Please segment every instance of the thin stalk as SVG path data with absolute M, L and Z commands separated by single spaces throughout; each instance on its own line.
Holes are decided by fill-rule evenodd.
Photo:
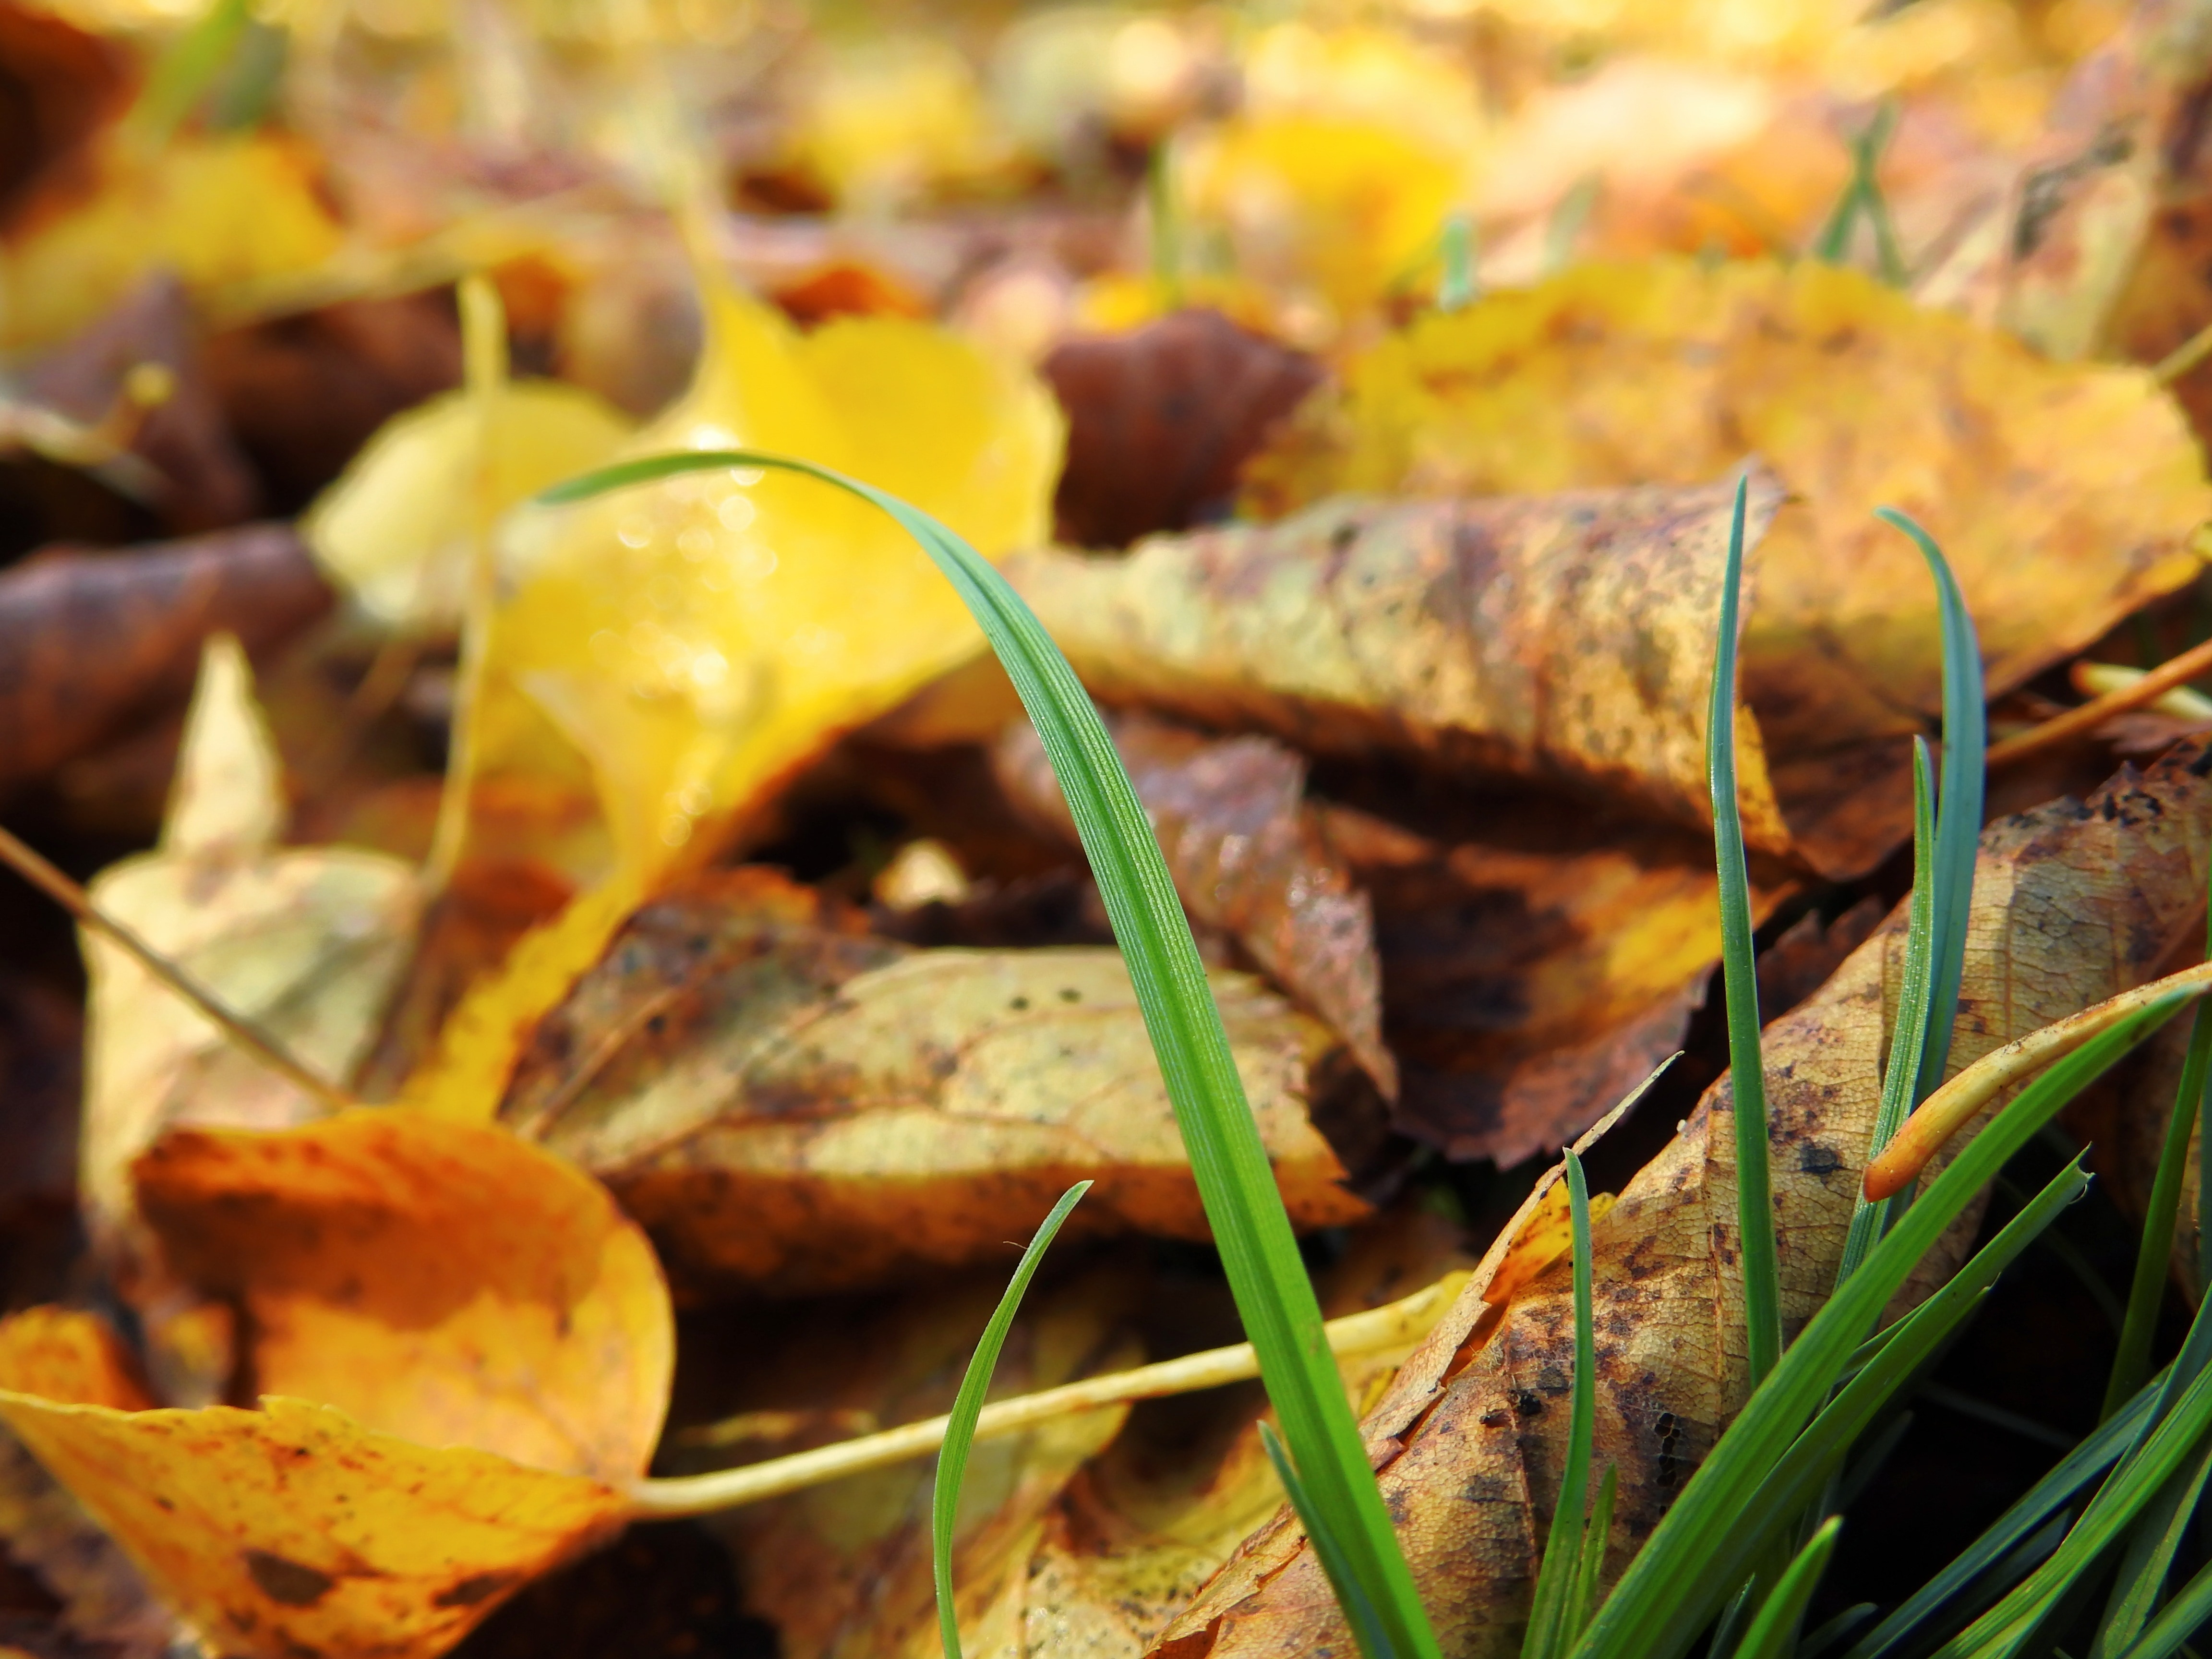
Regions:
M 1754 1391 L 1779 1360 L 1782 1345 L 1778 1255 L 1770 1172 L 1768 1114 L 1764 1082 L 1748 876 L 1740 819 L 1735 751 L 1737 634 L 1744 550 L 1747 480 L 1740 478 L 1736 488 L 1709 708 L 1707 763 L 1715 834 L 1736 1161 L 1739 1238 L 1750 1386 Z
M 2138 1390 L 2149 1372 L 2149 1358 L 2159 1313 L 2171 1268 L 2171 1256 L 2192 1130 L 2199 1120 L 2212 1063 L 2212 1008 L 2198 1004 L 2175 1101 L 2148 1201 L 2123 1328 L 2100 1416 L 2107 1419 Z
M 942 1415 L 773 1460 L 698 1475 L 642 1480 L 629 1488 L 632 1511 L 641 1517 L 667 1518 L 720 1512 L 927 1455 L 942 1443 L 950 1417 Z M 982 1408 L 975 1433 L 975 1439 L 999 1438 L 1060 1418 L 1128 1401 L 1182 1395 L 1250 1379 L 1261 1372 L 1252 1345 L 1243 1343 L 1188 1355 L 988 1404 Z M 1340 1357 L 1409 1348 L 1423 1338 L 1455 1299 L 1470 1275 L 1461 1270 L 1395 1303 L 1330 1322 L 1323 1328 L 1332 1352 Z M 691 1443 L 724 1443 L 736 1436 L 716 1436 L 712 1426 L 679 1437 Z
M 2013 763 L 2087 733 L 2114 716 L 2150 704 L 2167 692 L 2212 672 L 2212 640 L 2206 640 L 2144 673 L 2140 679 L 2100 696 L 1990 747 L 1987 763 L 1992 769 Z
M 1571 1146 L 1564 1152 L 1570 1200 L 1575 1342 L 1569 1438 L 1560 1487 L 1541 1561 L 1522 1650 L 1525 1659 L 1550 1659 L 1563 1652 L 1575 1632 L 1570 1628 L 1584 1545 L 1585 1505 L 1594 1434 L 1595 1370 L 1589 1198 L 1580 1159 Z
M 335 1112 L 361 1104 L 354 1097 L 298 1060 L 277 1039 L 230 1008 L 134 930 L 101 911 L 81 886 L 8 830 L 0 827 L 0 860 L 67 911 L 82 925 L 122 949 L 146 973 L 207 1018 L 234 1046 Z

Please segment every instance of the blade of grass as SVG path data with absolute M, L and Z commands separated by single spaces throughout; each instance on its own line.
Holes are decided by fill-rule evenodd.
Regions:
M 2166 1659 L 2183 1650 L 2189 1638 L 2212 1620 L 2212 1565 L 2206 1565 L 2183 1587 L 2124 1656 L 2122 1659 Z
M 2192 1131 L 2201 1114 L 2209 1073 L 2212 1074 L 2212 1006 L 2201 1003 L 2197 1010 L 2176 1097 L 2149 1198 L 2119 1341 L 2101 1413 L 2108 1417 L 2140 1388 L 2149 1370 L 2149 1355 L 2171 1266 L 2171 1255 Z
M 2212 1446 L 2200 1451 L 2194 1463 L 2177 1470 L 2149 1504 L 2128 1541 L 2090 1659 L 2112 1659 L 2136 1642 L 2156 1609 L 2171 1572 L 2175 1556 L 2191 1525 L 2212 1468 Z
M 126 120 L 126 131 L 149 151 L 160 149 L 184 121 L 231 58 L 253 21 L 250 0 L 212 0 L 198 18 L 160 56 Z
M 887 493 L 811 463 L 745 450 L 648 457 L 602 470 L 545 492 L 544 502 L 570 501 L 686 471 L 742 467 L 775 468 L 808 476 L 875 503 L 911 533 L 969 607 L 1010 676 L 1048 750 L 1127 963 L 1230 1285 L 1294 1467 L 1332 1548 L 1370 1600 L 1383 1644 L 1368 1651 L 1400 1659 L 1434 1659 L 1439 1651 L 1395 1536 L 1322 1328 L 1321 1313 L 1232 1058 L 1217 1006 L 1158 843 L 1110 738 L 1073 670 L 1024 601 L 982 556 L 934 520 Z
M 1917 736 L 1914 739 L 1914 884 L 1909 903 L 1908 939 L 1903 977 L 1877 1117 L 1869 1145 L 1869 1161 L 1888 1144 L 1917 1103 L 1916 1091 L 1927 1039 L 1931 995 L 1936 897 L 1934 789 L 1931 758 L 1925 741 Z M 1846 1281 L 1894 1216 L 1893 1200 L 1870 1201 L 1862 1191 L 1857 1194 L 1835 1283 Z
M 1716 1623 L 1712 1638 L 1708 1648 L 1709 1659 L 1730 1659 L 1738 1644 L 1739 1632 L 1743 1629 L 1750 1615 L 1753 1598 L 1758 1589 L 1756 1580 L 1747 1580 L 1735 1594 Z
M 1375 1608 L 1308 1490 L 1297 1474 L 1273 1426 L 1263 1420 L 1259 1425 L 1261 1442 L 1314 1548 L 1340 1604 L 1364 1652 L 1372 1654 L 1387 1650 L 1388 1638 Z
M 1778 1271 L 1769 1161 L 1768 1115 L 1765 1092 L 1748 878 L 1739 811 L 1735 752 L 1737 642 L 1748 479 L 1740 477 L 1736 489 L 1708 711 L 1707 766 L 1714 822 L 1738 1191 L 1739 1246 L 1750 1384 L 1754 1390 L 1778 1362 L 1782 1346 Z
M 1597 1606 L 1617 1491 L 1617 1467 L 1609 1461 L 1603 1473 L 1585 1531 L 1565 1633 L 1565 1644 L 1571 1646 L 1588 1624 Z
M 1845 1608 L 1808 1633 L 1799 1646 L 1797 1659 L 1816 1659 L 1847 1638 L 1850 1633 L 1879 1611 L 1875 1603 L 1862 1602 Z
M 1942 1084 L 1948 1065 L 1962 978 L 1967 921 L 1984 805 L 1987 738 L 1983 664 L 1974 623 L 1953 574 L 1936 542 L 1909 516 L 1885 506 L 1875 514 L 1911 538 L 1927 562 L 1937 590 L 1943 665 L 1943 750 L 1932 874 L 1934 890 L 1928 1030 L 1913 1098 L 1923 1101 Z
M 1756 1616 L 1735 1651 L 1735 1659 L 1783 1659 L 1793 1647 L 1805 1611 L 1831 1558 L 1842 1522 L 1841 1516 L 1829 1516 L 1795 1558 Z
M 939 1454 L 932 1500 L 932 1529 L 934 1583 L 939 1623 L 945 1659 L 963 1659 L 952 1577 L 953 1541 L 966 1463 L 993 1373 L 1023 1298 L 1050 1242 L 1092 1182 L 1083 1180 L 1069 1188 L 1055 1204 L 1024 1253 L 971 1357 L 950 1413 L 943 1447 Z
M 1471 216 L 1462 209 L 1447 216 L 1440 239 L 1441 272 L 1437 295 L 1437 309 L 1447 313 L 1464 309 L 1479 297 L 1479 285 L 1475 272 L 1475 231 Z
M 1543 1553 L 1522 1650 L 1523 1659 L 1549 1659 L 1564 1651 L 1583 1545 L 1585 1500 L 1594 1432 L 1595 1371 L 1589 1200 L 1584 1174 L 1578 1157 L 1571 1146 L 1564 1153 L 1570 1200 L 1575 1342 L 1569 1441 L 1558 1499 Z
M 1666 1659 L 1684 1651 L 1730 1580 L 1714 1581 L 1706 1565 L 1723 1554 L 1743 1511 L 1827 1396 L 1831 1386 L 1881 1312 L 1929 1249 L 1994 1175 L 2067 1102 L 2179 1010 L 2191 993 L 2184 989 L 2137 1006 L 2091 1040 L 2063 1055 L 1999 1109 L 1983 1130 L 1966 1145 L 1809 1323 L 1781 1363 L 1705 1458 L 1600 1609 L 1575 1651 L 1576 1659 Z M 1951 1085 L 1963 1093 L 1983 1086 L 1984 1062 L 1978 1061 Z

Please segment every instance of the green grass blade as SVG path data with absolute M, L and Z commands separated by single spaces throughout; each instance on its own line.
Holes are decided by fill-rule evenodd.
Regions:
M 2119 1343 L 2104 1401 L 2103 1415 L 2108 1416 L 2139 1389 L 2149 1370 L 2149 1358 L 2160 1310 L 2171 1268 L 2171 1254 L 2187 1165 L 2191 1132 L 2201 1113 L 2209 1072 L 2212 1072 L 2212 1006 L 2200 1004 L 2196 1014 L 2175 1102 L 2149 1198 Z
M 1330 1530 L 1316 1510 L 1314 1499 L 1298 1477 L 1273 1425 L 1262 1420 L 1258 1425 L 1261 1441 L 1294 1510 L 1305 1528 L 1340 1607 L 1364 1652 L 1386 1651 L 1388 1638 L 1370 1599 L 1366 1595 Z
M 1200 958 L 1150 824 L 1107 731 L 1072 668 L 1026 605 L 988 561 L 933 519 L 887 493 L 811 463 L 756 452 L 720 451 L 655 456 L 611 466 L 548 490 L 539 500 L 559 504 L 691 471 L 771 467 L 810 477 L 875 503 L 912 534 L 975 615 L 1036 726 L 1073 816 L 1132 980 L 1232 1294 L 1298 1476 L 1346 1568 L 1371 1601 L 1385 1644 L 1369 1651 L 1401 1659 L 1433 1659 L 1438 1650 L 1383 1504 L 1322 1324 L 1322 1316 L 1237 1073 Z
M 1750 1381 L 1753 1389 L 1775 1369 L 1782 1347 L 1778 1256 L 1771 1184 L 1767 1109 L 1765 1092 L 1748 878 L 1740 820 L 1735 751 L 1737 645 L 1748 479 L 1738 479 L 1709 702 L 1707 763 L 1715 836 L 1736 1161 L 1740 1255 Z
M 1851 1650 L 1846 1659 L 1883 1659 L 1945 1610 L 1961 1600 L 1967 1585 L 1995 1569 L 2123 1455 L 2148 1419 L 2158 1389 L 2148 1385 L 2063 1460 L 1941 1573 L 1932 1578 Z
M 2200 1451 L 2194 1463 L 2177 1470 L 2149 1504 L 2129 1540 L 2090 1659 L 2113 1659 L 2138 1638 L 2160 1601 L 2177 1553 L 2193 1519 L 2212 1467 L 2212 1447 Z
M 1863 1602 L 1849 1607 L 1833 1616 L 1805 1637 L 1798 1650 L 1798 1659 L 1817 1659 L 1847 1638 L 1850 1633 L 1879 1611 L 1875 1603 Z
M 150 149 L 165 143 L 226 67 L 253 21 L 249 0 L 211 0 L 205 11 L 159 56 L 126 121 L 133 137 Z
M 1747 1580 L 1730 1599 L 1716 1622 L 1712 1638 L 1708 1649 L 1709 1659 L 1730 1659 L 1738 1645 L 1739 1632 L 1743 1629 L 1752 1613 L 1753 1598 L 1758 1589 L 1757 1581 Z
M 1476 271 L 1475 230 L 1472 218 L 1463 209 L 1449 215 L 1440 236 L 1441 273 L 1437 297 L 1437 309 L 1446 313 L 1465 309 L 1479 297 L 1480 289 Z
M 1524 1659 L 1550 1659 L 1565 1650 L 1584 1540 L 1586 1498 L 1594 1434 L 1595 1368 L 1589 1210 L 1585 1176 L 1578 1156 L 1571 1146 L 1564 1152 L 1570 1200 L 1575 1344 L 1569 1440 L 1559 1496 L 1541 1561 L 1522 1650 Z
M 1987 735 L 1983 664 L 1974 623 L 1954 575 L 1934 539 L 1907 515 L 1884 506 L 1875 515 L 1908 536 L 1922 553 L 1936 586 L 1943 660 L 1943 750 L 1932 873 L 1934 898 L 1928 1030 L 1913 1099 L 1916 1104 L 1939 1086 L 1946 1074 L 1962 979 L 1967 919 L 1984 805 Z
M 1912 1109 L 1926 1040 L 1932 983 L 1933 923 L 1937 884 L 1935 874 L 1934 783 L 1931 758 L 1925 741 L 1916 736 L 1913 745 L 1915 792 L 1914 884 L 1908 907 L 1909 923 L 1905 963 L 1877 1117 L 1869 1147 L 1869 1161 L 1888 1144 Z M 1895 1198 L 1872 1204 L 1859 1192 L 1835 1280 L 1839 1285 L 1854 1273 L 1899 1208 Z
M 972 1355 L 951 1408 L 938 1461 L 932 1504 L 933 1571 L 939 1624 L 945 1659 L 963 1659 L 952 1574 L 953 1541 L 965 1467 L 994 1369 L 1024 1297 L 1054 1235 L 1092 1182 L 1085 1180 L 1068 1188 L 1048 1213 L 1023 1255 Z
M 1832 1554 L 1842 1522 L 1841 1516 L 1828 1517 L 1790 1563 L 1735 1650 L 1736 1659 L 1784 1659 L 1794 1645 L 1805 1611 Z
M 1893 1327 L 1894 1338 L 1845 1383 L 1789 1447 L 1747 1501 L 1703 1566 L 1718 1583 L 1732 1582 L 1746 1573 L 1764 1552 L 1779 1550 L 1786 1562 L 1795 1518 L 1805 1515 L 1866 1431 L 1899 1391 L 1930 1366 L 2000 1275 L 2087 1188 L 2088 1177 L 2077 1166 L 2069 1165 L 1941 1289 Z
M 1585 1531 L 1565 1633 L 1567 1647 L 1571 1645 L 1589 1623 L 1597 1606 L 1617 1492 L 1617 1467 L 1609 1461 L 1603 1473 Z
M 2012 1656 L 2025 1650 L 2059 1602 L 2130 1528 L 2168 1478 L 2202 1443 L 2212 1422 L 2212 1371 L 2203 1372 L 2183 1392 L 2171 1413 L 2112 1472 L 2052 1555 L 1993 1608 L 1937 1652 L 1942 1659 L 1966 1659 L 1966 1655 Z
M 2135 1644 L 2126 1650 L 2122 1659 L 2169 1659 L 2212 1618 L 2212 1564 L 2203 1568 L 2169 1601 Z
M 2179 1010 L 2190 994 L 2177 990 L 2127 1016 L 2034 1079 L 1964 1146 L 1805 1328 L 1777 1369 L 1704 1461 L 1600 1609 L 1575 1652 L 1577 1659 L 1668 1659 L 1684 1651 L 1712 1613 L 1717 1593 L 1706 1564 L 1723 1554 L 1744 1510 L 1826 1398 L 1838 1375 L 1914 1267 L 1996 1171 L 2076 1094 Z

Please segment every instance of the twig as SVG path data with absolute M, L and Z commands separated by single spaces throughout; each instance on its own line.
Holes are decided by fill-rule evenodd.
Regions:
M 927 1455 L 941 1446 L 949 1419 L 941 1415 L 881 1432 L 762 1462 L 700 1475 L 639 1481 L 629 1488 L 633 1515 L 656 1517 L 693 1516 L 738 1507 Z M 1239 1344 L 1082 1381 L 985 1406 L 975 1429 L 976 1439 L 1011 1434 L 1055 1418 L 1132 1401 L 1197 1391 L 1257 1376 L 1260 1370 L 1251 1345 Z M 1470 1278 L 1462 1271 L 1452 1273 L 1396 1304 L 1329 1322 L 1324 1328 L 1332 1351 L 1341 1356 L 1410 1345 L 1427 1334 Z
M 2087 732 L 2112 716 L 2152 703 L 2164 694 L 2212 671 L 2212 640 L 2208 640 L 2144 673 L 2142 678 L 1990 747 L 1986 763 L 1993 769 L 2017 761 Z
M 0 860 L 90 928 L 124 950 L 152 977 L 195 1008 L 237 1047 L 335 1111 L 360 1104 L 350 1094 L 310 1070 L 272 1037 L 230 1009 L 133 931 L 100 911 L 81 886 L 6 829 L 0 827 Z

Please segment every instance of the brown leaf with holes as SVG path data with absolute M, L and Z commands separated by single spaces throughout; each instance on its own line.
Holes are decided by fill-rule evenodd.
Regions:
M 1040 367 L 1068 417 L 1067 456 L 1054 501 L 1056 537 L 1073 546 L 1120 548 L 1150 532 L 1182 530 L 1226 510 L 1233 498 L 1243 464 L 1259 449 L 1273 428 L 1321 383 L 1323 371 L 1313 357 L 1245 330 L 1215 310 L 1179 310 L 1126 334 L 1080 336 L 1063 341 Z
M 1572 1342 L 1571 1289 L 1561 1262 L 1498 1307 L 1486 1297 L 1508 1252 L 1501 1239 L 1451 1313 L 1408 1361 L 1362 1427 L 1424 1600 L 1446 1651 L 1480 1656 L 1516 1652 L 1564 1455 Z M 1957 1069 L 2017 1036 L 2150 977 L 2200 920 L 2212 849 L 2212 746 L 2179 749 L 2144 775 L 2128 768 L 2086 802 L 2068 799 L 1994 823 L 1983 836 L 1951 1065 Z M 1608 1571 L 1617 1573 L 1745 1397 L 1729 1092 L 1723 1079 L 1672 1142 L 1634 1177 L 1593 1231 L 1598 1359 L 1595 1457 L 1620 1471 Z M 1800 1328 L 1830 1290 L 1875 1112 L 1885 1020 L 1901 972 L 1905 920 L 1901 905 L 1813 999 L 1766 1029 L 1765 1045 L 1785 1332 Z M 1152 1650 L 1181 1659 L 1297 1654 L 1350 1643 L 1325 1581 L 1292 1522 L 1281 1515 L 1255 1534 Z M 1912 1289 L 1923 1295 L 1956 1267 L 1972 1238 L 1971 1214 L 1920 1265 Z
M 811 894 L 763 869 L 710 875 L 645 905 L 538 1030 L 501 1103 L 502 1120 L 594 1172 L 653 1235 L 682 1285 L 737 1285 L 784 1292 L 862 1285 L 891 1276 L 983 1259 L 1037 1224 L 1072 1181 L 1097 1182 L 1070 1228 L 1204 1238 L 1206 1225 L 1126 968 L 1112 948 L 920 951 L 860 932 Z M 1240 1072 L 1293 1220 L 1306 1227 L 1353 1219 L 1368 1207 L 1339 1183 L 1381 1125 L 1361 1104 L 1373 1098 L 1336 1037 L 1246 975 L 1213 975 Z M 1341 1158 L 1316 1121 L 1347 1147 Z
M 0 1417 L 187 1615 L 227 1653 L 293 1659 L 303 1650 L 426 1658 L 444 1650 L 520 1583 L 618 1529 L 627 1509 L 620 1486 L 641 1474 L 665 1409 L 673 1358 L 672 1318 L 660 1270 L 642 1236 L 587 1176 L 501 1130 L 389 1109 L 353 1112 L 280 1133 L 182 1129 L 157 1142 L 136 1168 L 140 1206 L 180 1276 L 246 1312 L 247 1377 L 261 1408 L 156 1409 L 135 1389 L 106 1328 L 88 1316 L 46 1308 L 0 1323 Z
M 1369 903 L 1330 854 L 1304 801 L 1306 763 L 1296 752 L 1264 736 L 1212 738 L 1137 714 L 1123 714 L 1109 722 L 1117 750 L 1150 818 L 1182 902 L 1195 922 L 1231 933 L 1255 964 L 1339 1033 L 1386 1097 L 1397 1094 L 1397 1063 L 1382 1041 L 1380 971 Z M 1036 729 L 1024 720 L 1009 726 L 994 750 L 995 775 L 1012 799 L 1073 845 L 1075 828 Z
M 1492 501 L 1400 501 L 1340 498 L 1272 526 L 1241 526 L 1151 542 L 1124 561 L 1046 552 L 1011 561 L 1006 571 L 1094 692 L 1109 703 L 1141 704 L 1220 727 L 1261 726 L 1317 754 L 1409 753 L 1440 770 L 1480 768 L 1626 793 L 1684 824 L 1711 822 L 1704 759 L 1706 696 L 1729 530 L 1733 483 Z M 1757 728 L 1740 716 L 1738 748 L 1746 834 L 1755 845 L 1782 850 L 1790 845 L 1760 763 Z M 1753 545 L 1781 502 L 1771 477 L 1753 471 L 1748 536 Z

